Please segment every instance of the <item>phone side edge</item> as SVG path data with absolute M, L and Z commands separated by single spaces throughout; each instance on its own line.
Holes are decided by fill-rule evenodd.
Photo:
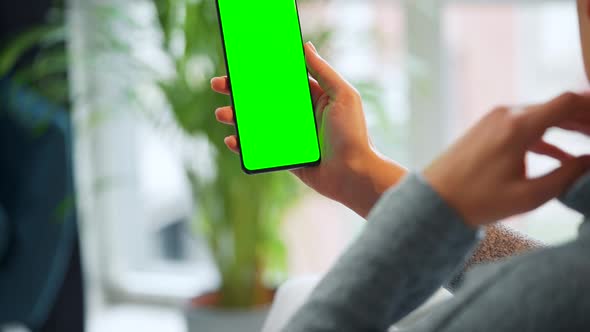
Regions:
M 235 122 L 236 134 L 239 150 L 242 151 L 241 146 L 241 142 L 240 138 L 239 131 L 238 119 L 233 94 L 231 83 L 231 79 L 228 59 L 226 47 L 222 20 L 221 16 L 221 12 L 219 4 L 219 0 L 215 0 L 217 17 L 224 59 L 224 63 L 226 68 L 226 72 L 229 92 L 230 101 L 233 115 Z M 239 156 L 242 170 L 247 174 L 252 174 L 247 171 L 242 153 L 240 151 Z

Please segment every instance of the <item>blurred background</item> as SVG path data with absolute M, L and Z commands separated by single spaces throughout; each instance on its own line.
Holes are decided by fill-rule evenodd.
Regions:
M 65 113 L 72 126 L 72 155 L 75 195 L 59 202 L 75 202 L 82 264 L 83 268 L 87 331 L 195 331 L 196 308 L 205 304 L 223 308 L 256 308 L 268 302 L 272 289 L 290 277 L 323 273 L 363 227 L 363 220 L 342 206 L 305 189 L 284 173 L 250 177 L 241 174 L 238 158 L 223 148 L 221 140 L 229 130 L 215 123 L 212 111 L 230 101 L 209 91 L 209 79 L 224 72 L 214 0 L 59 0 L 1 1 L 0 78 L 22 88 Z M 303 0 L 298 2 L 304 38 L 313 41 L 324 56 L 358 88 L 363 96 L 372 139 L 384 154 L 411 168 L 419 170 L 483 114 L 498 105 L 539 102 L 567 90 L 577 91 L 588 88 L 581 59 L 575 1 L 492 0 L 423 0 L 407 1 Z M 507 220 L 508 224 L 550 245 L 566 241 L 575 235 L 580 218 L 554 201 L 532 213 Z M 548 132 L 548 140 L 577 153 L 587 152 L 588 139 L 556 130 Z M 531 155 L 527 164 L 532 173 L 539 174 L 556 167 L 555 161 Z M 221 289 L 222 300 L 198 296 Z M 8 85 L 1 85 L 5 93 L 15 94 Z

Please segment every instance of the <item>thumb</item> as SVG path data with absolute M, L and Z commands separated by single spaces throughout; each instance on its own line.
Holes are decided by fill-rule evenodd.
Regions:
M 533 195 L 537 195 L 538 203 L 541 204 L 563 193 L 580 177 L 590 170 L 590 156 L 581 156 L 563 162 L 561 167 L 560 167 L 546 175 L 530 181 L 530 190 Z
M 322 58 L 317 52 L 317 51 L 311 42 L 307 42 L 304 46 L 306 61 L 309 73 L 316 79 L 324 91 L 328 93 L 332 97 L 350 87 L 347 81 Z

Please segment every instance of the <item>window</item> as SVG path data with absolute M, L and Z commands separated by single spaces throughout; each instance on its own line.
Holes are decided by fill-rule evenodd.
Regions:
M 310 0 L 300 2 L 301 19 L 305 37 L 324 31 L 315 41 L 321 53 L 359 89 L 363 95 L 371 135 L 377 147 L 387 155 L 415 169 L 423 167 L 478 118 L 497 104 L 516 104 L 543 101 L 565 90 L 578 90 L 586 85 L 578 41 L 575 2 L 518 0 L 498 2 L 484 0 L 424 1 L 330 1 Z M 175 127 L 156 84 L 156 78 L 170 73 L 170 64 L 159 48 L 160 37 L 155 25 L 155 13 L 150 1 L 120 2 L 78 1 L 73 2 L 74 90 L 79 117 L 78 124 L 77 173 L 83 224 L 82 229 L 90 284 L 101 294 L 112 300 L 175 304 L 216 284 L 216 275 L 201 241 L 189 236 L 192 204 L 181 161 L 186 146 L 199 143 L 186 139 Z M 290 275 L 325 271 L 362 226 L 360 218 L 338 204 L 310 192 L 285 216 L 284 236 L 290 251 L 289 265 Z M 548 243 L 562 242 L 574 236 L 580 218 L 555 201 L 539 210 L 507 221 L 513 226 Z M 586 138 L 552 131 L 548 138 L 581 153 L 590 144 Z M 545 158 L 531 155 L 528 165 L 533 172 L 542 172 L 556 165 Z
M 516 105 L 545 101 L 565 91 L 580 91 L 587 86 L 581 54 L 575 2 L 561 2 L 512 4 L 508 3 L 471 4 L 465 0 L 448 6 L 441 12 L 444 19 L 444 40 L 447 51 L 445 63 L 445 82 L 450 96 L 451 136 L 455 137 L 482 115 L 495 106 L 509 104 Z M 548 243 L 563 242 L 575 236 L 581 218 L 554 200 L 538 210 L 523 216 L 512 218 L 508 223 L 526 233 Z M 577 154 L 588 152 L 589 140 L 579 135 L 567 134 L 559 130 L 551 130 L 547 136 L 548 140 Z M 551 159 L 530 154 L 527 167 L 534 174 L 543 174 L 559 165 Z

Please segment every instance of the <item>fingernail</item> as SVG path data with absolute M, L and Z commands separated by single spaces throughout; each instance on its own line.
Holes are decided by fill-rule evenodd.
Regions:
M 224 143 L 227 145 L 229 145 L 231 138 L 231 136 L 226 137 L 224 139 Z

